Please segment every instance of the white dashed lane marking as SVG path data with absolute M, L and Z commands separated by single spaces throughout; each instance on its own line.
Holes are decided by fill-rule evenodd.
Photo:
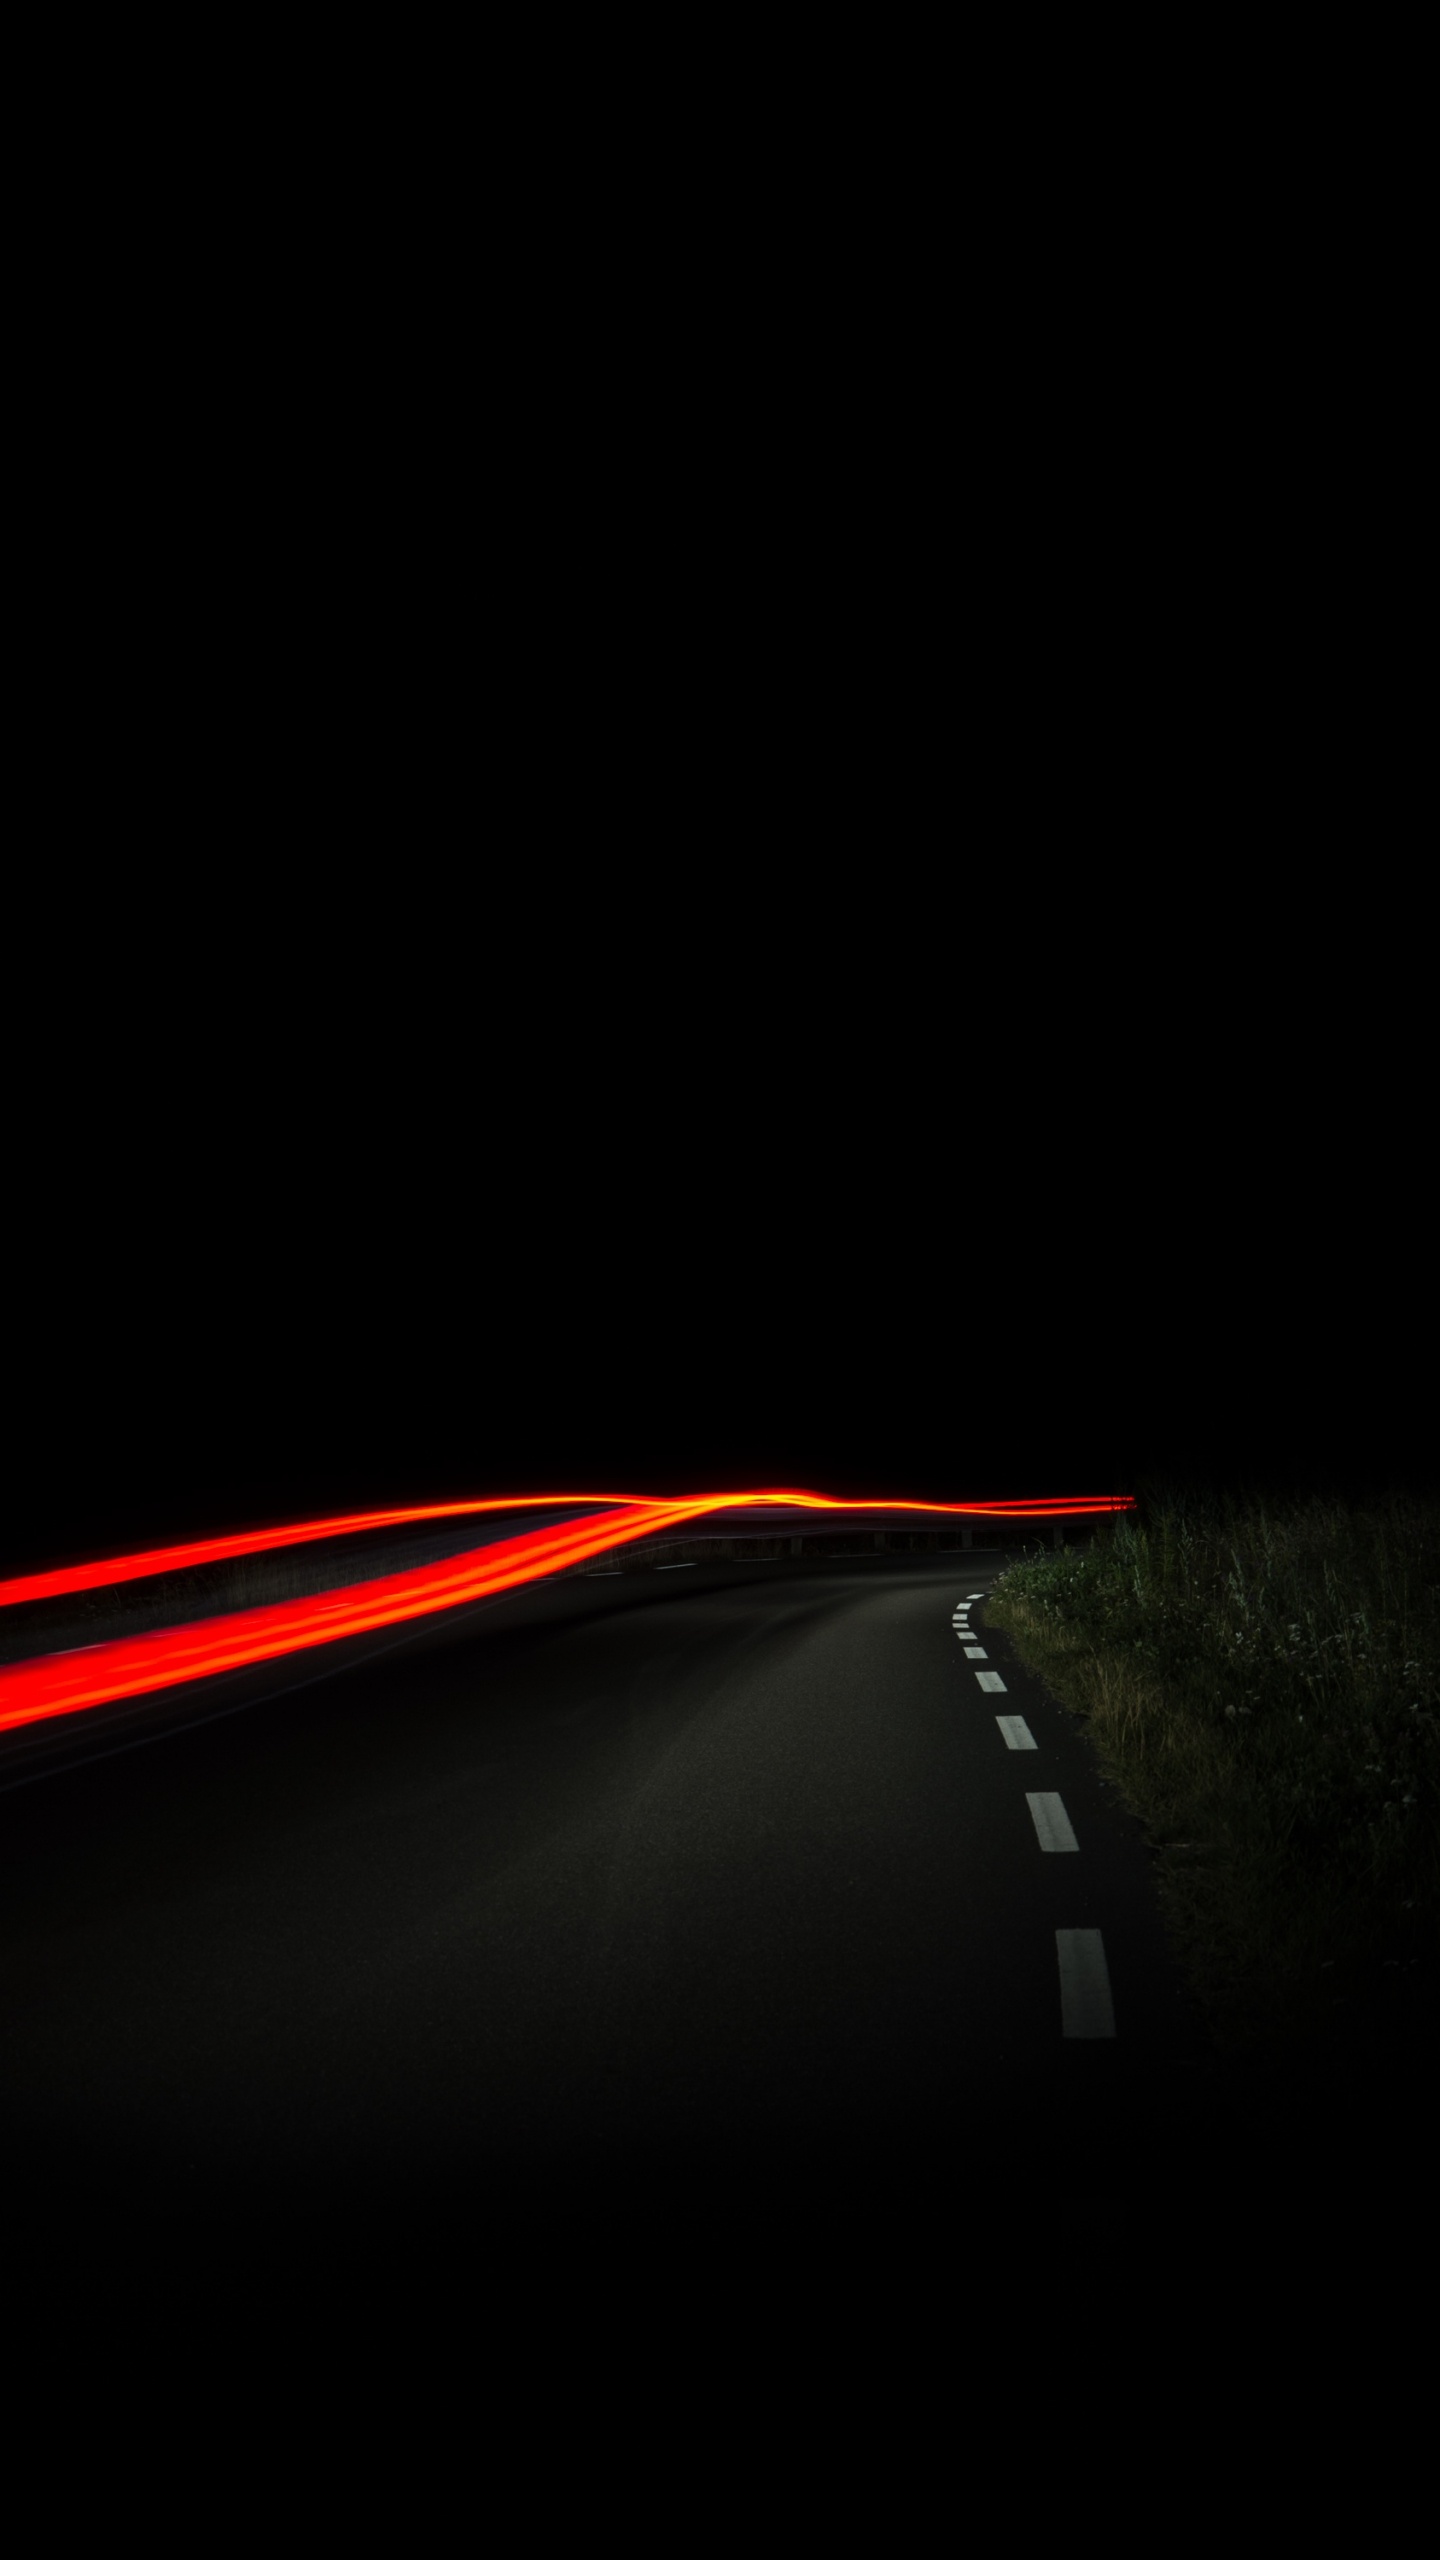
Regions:
M 1036 1750 L 1038 1747 L 1023 1717 L 1016 1715 L 997 1716 L 996 1722 L 1008 1748 L 1012 1750 Z
M 1056 1931 L 1062 2010 L 1062 2035 L 1067 2038 L 1114 2038 L 1116 2034 L 1113 2002 L 1101 1931 L 1094 1929 Z
M 1040 1848 L 1047 1852 L 1078 1852 L 1078 1843 L 1059 1793 L 1029 1793 L 1026 1800 L 1031 1812 Z
M 1065 2039 L 1112 2040 L 1116 2037 L 1114 2007 L 1101 1930 L 1084 1929 L 1055 1931 L 1061 1995 L 1062 2035 Z M 1059 1793 L 1037 1792 L 1026 1796 L 1040 1849 L 1052 1853 L 1078 1853 L 1079 1845 Z M 1023 1716 L 999 1715 L 995 1721 L 1008 1750 L 1033 1752 L 1039 1748 Z M 984 1596 L 976 1593 L 953 1611 L 952 1624 L 969 1660 L 987 1660 L 985 1649 L 969 1642 L 972 1632 L 967 1618 L 970 1602 Z M 987 1693 L 1003 1693 L 1006 1685 L 997 1671 L 976 1670 L 978 1686 Z

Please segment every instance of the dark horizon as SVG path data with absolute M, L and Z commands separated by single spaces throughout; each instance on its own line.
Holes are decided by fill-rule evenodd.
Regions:
M 1440 1486 L 1429 1272 L 1409 1244 L 1378 1252 L 1365 1221 L 1316 1207 L 1328 1138 L 1314 1114 L 1293 1162 L 1238 1140 L 1247 1096 L 1181 1089 L 1165 1146 L 1147 1154 L 1119 1125 L 1114 1096 L 1053 1105 L 1031 1077 L 1010 1113 L 964 1112 L 939 1081 L 762 1112 L 646 1099 L 626 1117 L 588 1106 L 573 1035 L 563 1053 L 580 1099 L 493 1070 L 505 1108 L 477 1109 L 487 1068 L 394 1067 L 396 1100 L 351 1098 L 339 1130 L 320 1114 L 321 1063 L 292 1057 L 299 1101 L 282 1094 L 278 1066 L 245 1092 L 189 1069 L 193 1091 L 153 1177 L 109 1134 L 17 1167 L 6 1411 L 0 1466 L 0 1573 L 365 1507 L 532 1492 L 666 1492 L 792 1485 L 843 1496 L 979 1500 L 1137 1492 L 1145 1481 L 1369 1494 Z M 1398 1121 L 1370 1174 L 1404 1174 Z M 132 1062 L 114 1076 L 115 1112 L 139 1108 Z
M 1332 1494 L 1357 1499 L 1440 1490 L 1418 1450 L 1379 1434 L 1321 1443 L 1297 1430 L 1210 1436 L 1198 1429 L 1060 1432 L 1033 1408 L 982 1412 L 970 1431 L 920 1419 L 902 1395 L 887 1417 L 871 1380 L 869 1395 L 856 1392 L 854 1429 L 792 1403 L 759 1428 L 714 1412 L 682 1422 L 631 1403 L 627 1416 L 562 1416 L 536 1409 L 531 1415 L 426 1417 L 363 1437 L 338 1414 L 297 1416 L 253 1391 L 243 1420 L 231 1405 L 182 1411 L 158 1398 L 93 1397 L 62 1417 L 50 1445 L 32 1436 L 23 1469 L 8 1468 L 0 1576 L 140 1547 L 351 1511 L 531 1493 L 645 1495 L 790 1487 L 858 1500 L 978 1501 L 1152 1493 L 1172 1486 L 1207 1493 Z

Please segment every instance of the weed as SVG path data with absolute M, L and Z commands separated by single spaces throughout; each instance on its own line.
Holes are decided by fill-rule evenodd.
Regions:
M 1407 1986 L 1433 1997 L 1440 1907 L 1440 1505 L 1402 1496 L 1363 1506 L 1334 1501 L 1198 1498 L 1175 1492 L 1103 1527 L 1089 1550 L 1018 1563 L 998 1579 L 987 1613 L 1064 1702 L 1083 1717 L 1103 1765 L 1150 1835 L 1166 1919 L 1222 2050 L 1281 2049 L 1323 2041 L 1353 1997 L 1373 2011 Z

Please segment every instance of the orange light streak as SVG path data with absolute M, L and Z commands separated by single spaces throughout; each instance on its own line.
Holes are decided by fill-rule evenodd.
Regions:
M 1008 1519 L 1079 1516 L 1134 1507 L 1131 1496 L 982 1504 L 884 1500 L 866 1503 L 794 1490 L 629 1501 L 608 1497 L 617 1506 L 524 1533 L 448 1559 L 335 1591 L 0 1666 L 0 1731 L 159 1690 L 433 1614 L 549 1576 L 616 1547 L 676 1529 L 712 1511 L 766 1507 L 831 1511 L 879 1510 Z M 429 1519 L 608 1500 L 580 1495 L 525 1497 L 367 1514 L 158 1551 L 0 1585 L 0 1598 L 10 1601 L 105 1585 L 220 1557 L 262 1552 L 357 1529 Z
M 380 1510 L 243 1533 L 52 1570 L 0 1582 L 0 1605 L 100 1588 L 168 1572 L 366 1530 L 476 1514 L 587 1503 L 624 1503 L 630 1498 L 622 1495 L 546 1495 L 498 1498 L 412 1508 Z
M 577 1493 L 503 1497 L 418 1507 L 395 1508 L 326 1518 L 105 1559 L 0 1581 L 0 1606 L 118 1585 L 124 1582 L 383 1527 L 533 1508 L 570 1508 L 579 1505 L 649 1507 L 655 1498 L 612 1494 Z M 861 1510 L 919 1510 L 987 1518 L 1069 1516 L 1133 1507 L 1133 1497 L 1046 1498 L 1041 1500 L 943 1504 L 887 1499 L 861 1501 L 794 1490 L 699 1496 L 702 1508 L 774 1506 Z

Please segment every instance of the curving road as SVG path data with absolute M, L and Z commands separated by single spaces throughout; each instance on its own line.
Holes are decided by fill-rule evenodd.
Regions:
M 419 1632 L 373 1659 L 193 1730 L 0 1796 L 2 2165 L 36 2232 L 260 2233 L 323 2225 L 341 2236 L 402 2229 L 506 2243 L 543 2223 L 769 2222 L 1035 2195 L 1062 2172 L 1068 2194 L 1116 2195 L 1182 2144 L 1199 2031 L 1162 1940 L 1145 1847 L 1104 1789 L 1083 1737 L 985 1628 L 985 1595 L 1002 1558 L 974 1554 L 653 1569 L 538 1587 Z

